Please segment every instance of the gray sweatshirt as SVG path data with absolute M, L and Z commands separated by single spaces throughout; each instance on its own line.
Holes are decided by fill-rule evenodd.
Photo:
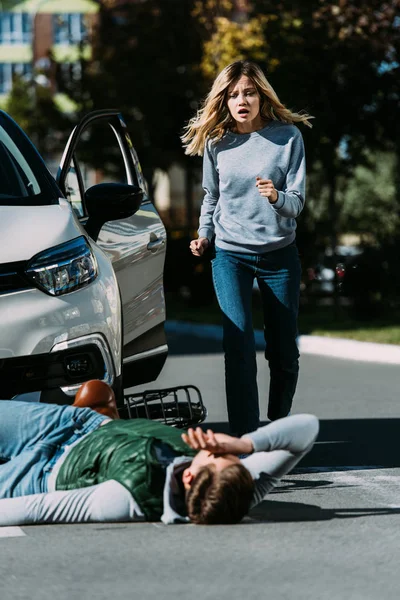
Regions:
M 272 121 L 261 130 L 248 134 L 238 134 L 228 131 L 218 143 L 209 140 L 206 145 L 203 163 L 203 186 L 205 194 L 201 209 L 200 221 L 198 233 L 199 237 L 207 237 L 210 241 L 215 233 L 215 244 L 222 249 L 248 253 L 263 253 L 287 246 L 295 239 L 296 219 L 304 206 L 305 192 L 305 164 L 304 147 L 301 133 L 296 126 L 278 121 Z M 278 201 L 273 204 L 261 196 L 256 185 L 256 176 L 266 179 L 271 179 L 278 193 Z

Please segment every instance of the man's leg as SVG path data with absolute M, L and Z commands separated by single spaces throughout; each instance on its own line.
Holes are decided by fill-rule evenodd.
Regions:
M 43 492 L 47 491 L 47 479 L 50 464 L 53 458 L 62 453 L 64 445 L 73 441 L 100 424 L 104 417 L 87 408 L 78 408 L 66 406 L 15 401 L 0 401 L 0 461 L 0 498 L 11 497 Z
M 67 407 L 47 404 L 33 403 L 9 400 L 2 400 L 0 403 L 0 460 L 7 461 L 16 456 L 32 445 L 44 438 L 59 420 L 60 416 Z
M 42 523 L 80 523 L 112 521 L 118 522 L 125 521 L 144 520 L 139 508 L 131 495 L 123 485 L 114 480 L 110 480 L 90 487 L 66 491 L 57 491 L 46 493 L 33 494 L 21 497 L 0 499 L 0 526 L 26 525 Z
M 76 409 L 66 405 L 65 406 L 17 401 L 7 400 L 2 400 L 0 403 L 0 460 L 9 460 L 35 444 L 48 438 L 65 420 L 66 415 L 72 415 Z
M 46 467 L 55 451 L 54 449 L 43 446 L 28 449 L 4 463 L 0 464 L 0 499 L 5 498 L 10 498 L 45 492 L 45 480 L 44 476 Z
M 291 245 L 285 248 L 264 255 L 257 270 L 257 277 L 263 302 L 264 320 L 264 333 L 266 344 L 265 356 L 268 361 L 270 370 L 270 384 L 268 410 L 268 419 L 273 420 L 289 415 L 297 384 L 299 367 L 298 359 L 299 355 L 297 340 L 298 331 L 297 323 L 301 270 L 296 245 Z
M 252 299 L 252 289 L 254 277 L 254 266 L 246 255 L 241 256 L 237 253 L 227 252 L 216 248 L 216 257 L 212 262 L 214 287 L 223 316 L 223 347 L 225 355 L 225 375 L 227 406 L 231 432 L 237 436 L 257 428 L 259 424 L 259 411 L 257 381 L 257 368 L 251 307 Z

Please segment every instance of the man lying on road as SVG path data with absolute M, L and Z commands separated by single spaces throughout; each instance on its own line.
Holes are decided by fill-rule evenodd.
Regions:
M 143 419 L 115 420 L 88 408 L 15 401 L 0 401 L 0 526 L 42 523 L 71 523 L 109 521 L 161 521 L 166 524 L 182 522 L 193 522 L 198 524 L 237 523 L 278 484 L 280 479 L 289 472 L 312 447 L 318 434 L 318 419 L 312 415 L 302 414 L 280 419 L 240 438 L 214 432 L 190 429 L 185 433 L 160 423 Z

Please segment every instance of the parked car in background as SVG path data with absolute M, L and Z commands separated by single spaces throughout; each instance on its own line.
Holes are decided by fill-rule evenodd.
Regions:
M 81 382 L 94 378 L 103 380 L 112 385 L 121 404 L 122 389 L 155 380 L 162 368 L 168 352 L 164 330 L 165 313 L 163 274 L 166 245 L 166 232 L 159 216 L 147 193 L 139 162 L 122 116 L 115 109 L 89 113 L 71 132 L 56 178 L 51 175 L 37 150 L 17 124 L 4 112 L 0 110 L 0 305 L 1 337 L 0 350 L 1 398 L 11 398 L 19 394 L 43 389 L 41 400 L 70 404 Z M 101 168 L 91 169 L 85 157 L 88 140 L 97 134 L 100 128 L 106 137 L 107 158 Z
M 341 295 L 347 298 L 350 313 L 354 318 L 363 319 L 368 319 L 378 316 L 384 311 L 396 309 L 400 306 L 400 270 L 398 265 L 399 247 L 364 247 L 362 253 L 351 257 L 345 262 L 339 262 L 336 267 L 338 289 Z
M 337 284 L 336 279 L 336 267 L 338 263 L 345 265 L 351 258 L 361 255 L 363 251 L 361 247 L 357 246 L 353 246 L 337 245 L 334 254 L 330 248 L 326 249 L 324 253 L 319 257 L 315 264 L 306 268 L 305 273 L 305 287 L 304 292 L 312 296 L 333 296 Z

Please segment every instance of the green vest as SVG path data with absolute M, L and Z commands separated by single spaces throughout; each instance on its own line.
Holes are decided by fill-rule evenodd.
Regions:
M 90 486 L 110 480 L 116 480 L 130 492 L 144 514 L 147 520 L 160 520 L 163 513 L 163 492 L 165 481 L 165 468 L 158 462 L 154 449 L 154 441 L 163 442 L 180 455 L 193 456 L 197 453 L 190 449 L 181 438 L 181 431 L 157 422 L 145 419 L 135 419 L 131 420 L 115 420 L 99 428 L 85 437 L 70 450 L 57 475 L 56 490 L 70 490 Z

